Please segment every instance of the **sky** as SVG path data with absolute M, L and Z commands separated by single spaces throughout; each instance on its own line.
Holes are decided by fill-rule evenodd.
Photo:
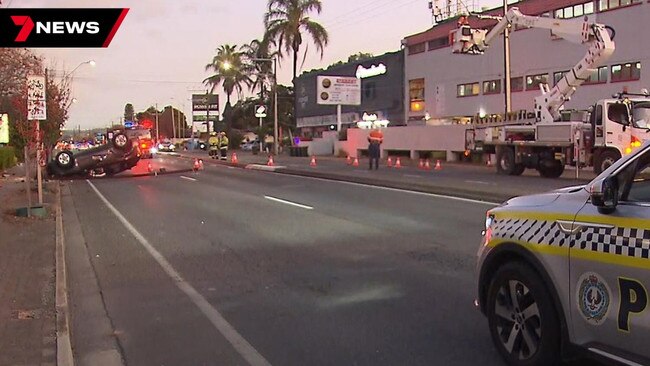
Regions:
M 169 104 L 191 115 L 190 94 L 206 92 L 201 82 L 209 75 L 205 70 L 205 65 L 210 62 L 218 46 L 224 44 L 240 45 L 262 37 L 264 31 L 263 18 L 268 0 L 92 0 L 2 0 L 2 7 L 18 8 L 65 7 L 91 7 L 131 8 L 109 48 L 78 49 L 33 49 L 46 58 L 46 66 L 54 70 L 55 75 L 63 76 L 82 62 L 94 60 L 96 65 L 84 64 L 73 73 L 72 92 L 77 102 L 70 107 L 67 129 L 102 127 L 120 120 L 126 103 L 132 103 L 138 112 L 156 104 L 160 108 Z M 427 0 L 322 0 L 323 9 L 320 15 L 313 14 L 312 18 L 322 24 L 329 31 L 329 43 L 321 59 L 313 44 L 309 44 L 302 70 L 322 68 L 358 52 L 368 52 L 378 55 L 399 49 L 401 40 L 406 36 L 424 31 L 433 25 Z M 290 85 L 292 69 L 291 58 L 286 56 L 279 64 L 278 78 L 280 83 Z M 497 6 L 502 0 L 469 0 L 479 2 L 480 6 Z M 220 103 L 225 105 L 225 95 L 220 91 Z

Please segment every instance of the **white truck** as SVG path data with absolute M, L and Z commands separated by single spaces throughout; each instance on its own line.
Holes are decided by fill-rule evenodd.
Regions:
M 496 154 L 496 166 L 498 174 L 521 175 L 526 168 L 537 169 L 542 176 L 552 178 L 561 176 L 566 165 L 592 166 L 598 174 L 650 137 L 650 98 L 647 90 L 637 94 L 621 93 L 609 99 L 599 100 L 586 111 L 564 111 L 563 106 L 575 92 L 611 55 L 615 49 L 613 28 L 601 24 L 589 22 L 586 16 L 583 21 L 529 16 L 523 14 L 514 6 L 503 17 L 476 15 L 481 18 L 494 19 L 499 21 L 490 31 L 472 28 L 462 17 L 458 29 L 453 32 L 453 52 L 464 54 L 482 54 L 495 39 L 508 27 L 514 25 L 522 27 L 549 29 L 557 36 L 573 42 L 590 45 L 586 55 L 551 88 L 546 84 L 540 84 L 541 95 L 535 98 L 534 112 L 521 111 L 508 114 L 474 118 L 471 128 L 466 131 L 466 147 L 468 151 Z

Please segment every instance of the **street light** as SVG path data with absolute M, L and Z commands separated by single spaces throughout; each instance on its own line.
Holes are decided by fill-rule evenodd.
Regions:
M 90 60 L 82 62 L 78 65 L 71 71 L 65 75 L 64 75 L 63 79 L 64 79 L 72 75 L 77 69 L 83 65 L 88 64 L 93 67 L 97 66 L 96 65 L 96 62 L 93 60 Z
M 277 58 L 255 58 L 251 61 L 258 62 L 272 62 L 273 64 L 274 93 L 274 155 L 278 155 L 279 150 L 278 123 L 278 96 L 277 71 Z M 260 136 L 260 145 L 262 142 Z

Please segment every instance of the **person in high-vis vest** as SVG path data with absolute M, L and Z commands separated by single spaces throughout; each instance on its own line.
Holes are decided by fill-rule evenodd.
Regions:
M 216 132 L 211 132 L 208 140 L 209 150 L 209 156 L 213 158 L 214 159 L 216 159 L 218 154 L 219 148 L 219 137 L 218 137 Z
M 219 144 L 220 156 L 220 160 L 227 160 L 227 154 L 229 142 L 229 140 L 225 132 L 221 132 L 219 136 Z
M 379 165 L 380 153 L 380 146 L 383 141 L 383 133 L 378 129 L 373 129 L 370 133 L 368 137 L 369 147 L 368 145 L 369 161 L 369 169 L 372 170 L 373 162 L 376 170 L 377 170 Z

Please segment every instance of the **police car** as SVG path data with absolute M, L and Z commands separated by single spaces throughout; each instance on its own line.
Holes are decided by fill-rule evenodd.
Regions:
M 650 285 L 650 141 L 630 155 L 619 160 L 586 186 L 567 188 L 544 194 L 515 198 L 487 212 L 483 238 L 478 255 L 478 296 L 476 304 L 488 319 L 490 333 L 497 349 L 509 365 L 557 365 L 564 359 L 587 355 L 606 363 L 629 365 L 650 365 L 650 305 L 648 289 Z

